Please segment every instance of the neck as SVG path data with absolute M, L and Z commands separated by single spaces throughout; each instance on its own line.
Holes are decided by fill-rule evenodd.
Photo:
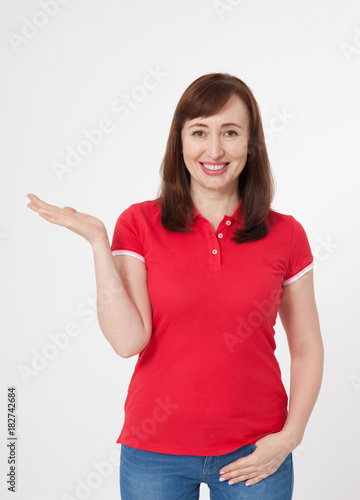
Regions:
M 240 201 L 240 195 L 237 188 L 231 192 L 222 193 L 215 191 L 205 192 L 195 189 L 191 190 L 191 194 L 192 200 L 198 212 L 205 216 L 221 217 L 225 214 L 230 215 L 235 211 Z

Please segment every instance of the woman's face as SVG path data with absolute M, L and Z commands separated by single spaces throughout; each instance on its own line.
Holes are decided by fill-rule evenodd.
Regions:
M 197 190 L 203 192 L 216 191 L 223 194 L 232 194 L 237 188 L 239 176 L 246 164 L 248 151 L 249 131 L 249 117 L 247 109 L 243 102 L 237 95 L 233 95 L 217 114 L 205 118 L 199 117 L 192 120 L 186 120 L 181 132 L 184 162 L 191 176 L 191 191 Z

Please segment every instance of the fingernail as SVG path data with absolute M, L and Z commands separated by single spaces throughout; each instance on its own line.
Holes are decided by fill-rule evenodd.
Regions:
M 234 481 L 230 480 L 228 483 L 229 485 L 234 484 Z
M 25 196 L 31 201 L 30 197 L 27 195 Z
M 223 474 L 225 473 L 225 471 L 221 471 L 218 473 Z
M 246 486 L 250 486 L 250 483 L 245 483 Z
M 220 476 L 219 481 L 225 481 L 226 480 L 225 477 L 221 477 Z

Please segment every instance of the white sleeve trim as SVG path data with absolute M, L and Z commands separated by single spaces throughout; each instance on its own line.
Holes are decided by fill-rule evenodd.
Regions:
M 111 252 L 113 256 L 120 255 L 127 255 L 132 256 L 140 260 L 145 263 L 145 260 L 143 256 L 135 252 L 126 250 L 115 250 Z
M 301 277 L 309 271 L 314 267 L 314 262 L 313 262 L 307 266 L 295 275 L 292 277 L 282 282 L 282 285 L 287 285 L 295 281 Z

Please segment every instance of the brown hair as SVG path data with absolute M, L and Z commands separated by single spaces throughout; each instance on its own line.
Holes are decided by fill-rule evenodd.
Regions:
M 201 116 L 205 117 L 213 115 L 223 107 L 234 93 L 242 99 L 248 110 L 250 127 L 248 148 L 251 153 L 248 157 L 245 166 L 238 179 L 240 198 L 240 214 L 243 218 L 243 227 L 234 229 L 233 240 L 238 243 L 258 240 L 268 235 L 268 227 L 267 220 L 271 224 L 269 209 L 274 195 L 274 181 L 267 152 L 259 107 L 249 87 L 240 79 L 227 73 L 210 73 L 197 78 L 185 91 L 178 102 L 171 125 L 165 153 L 161 164 L 160 173 L 162 180 L 156 201 L 161 208 L 161 221 L 164 228 L 171 231 L 188 232 L 192 229 L 194 207 L 190 192 L 190 174 L 183 160 L 182 151 L 181 131 L 185 121 Z

